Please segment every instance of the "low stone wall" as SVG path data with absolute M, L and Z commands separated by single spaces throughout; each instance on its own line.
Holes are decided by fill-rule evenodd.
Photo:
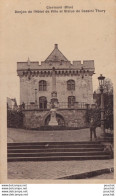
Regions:
M 73 127 L 82 128 L 87 126 L 86 115 L 86 110 L 84 109 L 59 109 L 58 111 L 57 109 L 57 114 L 58 114 L 63 117 L 64 121 L 65 128 L 66 127 Z M 50 111 L 30 110 L 25 110 L 24 112 L 23 110 L 24 117 L 23 122 L 24 128 L 31 129 L 36 129 L 42 127 L 40 126 L 45 126 L 45 121 L 48 116 L 49 114 L 50 116 Z
M 86 110 L 84 109 L 71 109 L 67 110 L 59 110 L 58 113 L 64 117 L 65 122 L 65 126 L 70 127 L 85 127 L 87 126 L 86 117 Z
M 23 122 L 24 128 L 30 129 L 33 128 L 33 129 L 35 128 L 39 128 L 39 127 L 44 125 L 44 120 L 47 116 L 48 114 L 49 116 L 49 111 L 44 111 L 34 110 L 36 111 L 32 110 L 25 110 L 24 112 L 23 110 L 24 116 Z

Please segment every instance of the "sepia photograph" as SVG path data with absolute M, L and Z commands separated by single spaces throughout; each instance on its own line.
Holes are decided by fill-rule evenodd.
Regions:
M 99 84 L 97 89 L 93 93 L 93 81 L 92 77 L 95 72 L 94 60 L 84 60 L 82 64 L 81 61 L 74 61 L 71 63 L 63 54 L 59 49 L 58 44 L 55 44 L 53 50 L 47 58 L 40 65 L 38 61 L 32 61 L 28 58 L 27 62 L 17 62 L 17 74 L 20 79 L 20 105 L 17 105 L 16 99 L 7 98 L 7 114 L 8 136 L 8 164 L 9 170 L 8 177 L 27 178 L 34 178 L 67 179 L 90 178 L 101 175 L 105 173 L 108 178 L 113 178 L 113 85 L 110 79 L 105 78 L 102 74 L 98 77 Z M 42 170 L 46 173 L 37 172 L 37 170 Z M 20 173 L 18 174 L 14 173 L 15 169 Z M 109 168 L 105 168 L 105 164 L 109 166 Z M 27 172 L 29 168 L 29 173 Z
M 90 181 L 97 180 L 115 180 L 114 167 L 115 150 L 114 145 L 114 97 L 116 55 L 114 51 L 116 50 L 116 40 L 115 36 L 116 30 L 114 8 L 113 10 L 114 1 L 109 1 L 92 4 L 89 2 L 78 4 L 75 1 L 69 2 L 67 0 L 59 3 L 55 1 L 48 4 L 44 2 L 35 2 L 31 5 L 27 3 L 18 5 L 11 3 L 10 8 L 6 6 L 3 13 L 9 13 L 3 20 L 3 27 L 2 44 L 3 48 L 2 61 L 3 62 L 2 75 L 5 81 L 5 90 L 4 99 L 5 97 L 6 125 L 6 136 L 5 134 L 7 148 L 6 152 L 7 166 L 7 180 L 57 180 L 57 182 L 69 180 L 84 180 Z

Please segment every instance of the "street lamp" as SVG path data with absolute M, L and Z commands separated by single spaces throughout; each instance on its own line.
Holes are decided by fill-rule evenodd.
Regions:
M 104 121 L 104 97 L 103 93 L 104 89 L 104 81 L 105 77 L 104 76 L 103 77 L 101 73 L 100 76 L 98 78 L 99 84 L 101 95 L 101 130 L 104 136 L 105 136 L 105 132 Z
M 35 103 L 37 106 L 37 89 L 35 89 Z

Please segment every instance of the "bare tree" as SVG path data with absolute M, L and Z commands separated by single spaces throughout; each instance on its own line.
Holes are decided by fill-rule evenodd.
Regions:
M 113 130 L 113 85 L 112 81 L 108 78 L 106 78 L 104 82 L 104 99 L 105 115 L 105 127 L 106 129 L 110 129 Z M 101 101 L 101 97 L 99 88 L 94 92 L 93 96 L 98 109 L 100 109 Z M 100 120 L 101 119 L 97 118 L 96 118 L 96 122 L 97 120 L 98 119 L 98 123 Z M 99 115 L 97 116 L 99 117 Z
M 106 93 L 110 95 L 113 95 L 113 84 L 111 80 L 112 79 L 106 78 L 105 77 L 104 84 L 104 93 Z M 98 89 L 94 91 L 94 93 L 99 94 L 100 93 L 99 86 Z

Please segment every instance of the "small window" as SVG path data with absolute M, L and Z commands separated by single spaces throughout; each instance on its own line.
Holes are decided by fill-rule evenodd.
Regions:
M 68 99 L 68 106 L 70 109 L 73 105 L 74 107 L 75 101 L 75 96 L 69 96 Z
M 67 90 L 75 90 L 75 81 L 73 80 L 68 80 L 67 83 Z
M 41 80 L 40 82 L 39 80 L 39 91 L 46 91 L 47 89 L 47 82 L 45 80 Z

